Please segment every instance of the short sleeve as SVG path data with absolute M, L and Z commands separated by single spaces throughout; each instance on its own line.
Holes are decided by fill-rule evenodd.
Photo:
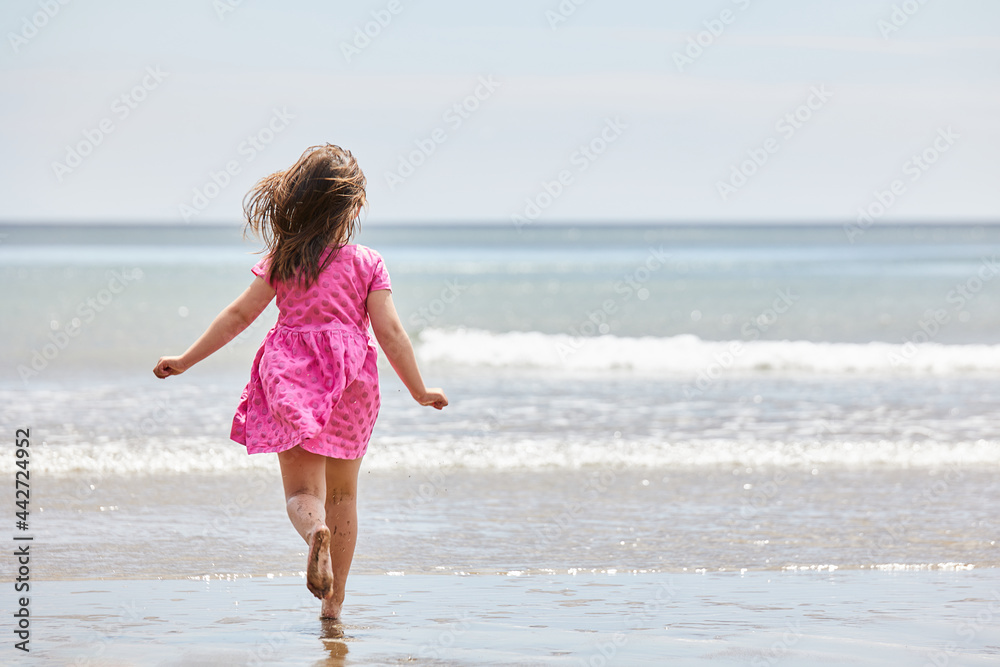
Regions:
M 265 256 L 256 264 L 251 269 L 252 273 L 256 276 L 261 278 L 270 283 L 269 276 L 268 278 L 270 258 L 269 256 Z
M 373 251 L 372 253 L 374 261 L 373 266 L 372 280 L 370 281 L 369 291 L 384 290 L 391 290 L 391 285 L 389 275 L 382 258 L 379 254 Z

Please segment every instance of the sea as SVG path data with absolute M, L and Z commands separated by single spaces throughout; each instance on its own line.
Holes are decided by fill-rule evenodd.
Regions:
M 1000 567 L 1000 441 L 1000 225 L 875 224 L 863 229 L 824 224 L 370 225 L 356 239 L 382 253 L 391 276 L 394 302 L 411 337 L 426 385 L 445 388 L 452 404 L 440 412 L 417 406 L 381 357 L 382 408 L 362 470 L 359 493 L 360 535 L 353 572 L 367 574 L 524 574 L 726 572 L 785 570 L 960 570 Z M 159 381 L 151 372 L 159 356 L 184 352 L 219 312 L 250 284 L 261 244 L 234 225 L 10 224 L 0 227 L 1 350 L 0 421 L 10 443 L 19 428 L 30 432 L 30 531 L 37 547 L 34 575 L 42 579 L 300 577 L 305 548 L 287 520 L 275 456 L 252 455 L 228 439 L 230 423 L 257 348 L 278 314 L 274 304 L 228 346 L 182 375 Z M 18 462 L 12 447 L 0 455 L 0 470 L 12 490 Z

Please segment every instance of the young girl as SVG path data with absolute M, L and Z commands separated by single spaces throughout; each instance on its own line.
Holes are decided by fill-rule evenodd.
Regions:
M 351 152 L 330 144 L 308 148 L 290 169 L 263 178 L 244 200 L 247 227 L 264 240 L 267 254 L 251 271 L 257 276 L 248 289 L 217 316 L 207 330 L 182 356 L 162 357 L 153 371 L 159 379 L 182 373 L 213 353 L 248 327 L 277 295 L 278 322 L 267 335 L 255 359 L 232 425 L 231 438 L 247 447 L 248 454 L 277 451 L 289 518 L 309 547 L 306 571 L 307 588 L 323 601 L 321 617 L 339 619 L 357 536 L 356 490 L 358 473 L 380 405 L 375 347 L 368 334 L 369 324 L 396 373 L 418 403 L 441 410 L 449 402 L 442 389 L 424 387 L 411 344 L 392 303 L 389 278 L 380 255 L 367 247 L 349 244 L 365 202 L 365 178 Z

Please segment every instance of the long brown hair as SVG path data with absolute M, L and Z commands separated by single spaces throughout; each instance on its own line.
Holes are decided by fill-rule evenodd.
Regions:
M 243 205 L 247 221 L 244 236 L 249 229 L 264 242 L 270 258 L 269 283 L 295 279 L 308 286 L 314 282 L 327 264 L 352 237 L 359 224 L 359 209 L 366 204 L 364 175 L 350 151 L 331 144 L 309 147 L 293 166 L 261 179 L 245 197 Z M 321 263 L 322 254 L 329 247 L 334 248 Z

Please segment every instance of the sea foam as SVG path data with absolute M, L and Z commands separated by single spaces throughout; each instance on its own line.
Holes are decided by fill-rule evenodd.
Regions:
M 656 438 L 640 438 L 629 441 L 543 437 L 512 439 L 488 439 L 441 436 L 425 439 L 395 436 L 373 439 L 364 463 L 369 472 L 419 472 L 430 478 L 456 470 L 480 471 L 549 470 L 606 470 L 721 467 L 852 468 L 879 466 L 894 468 L 927 468 L 976 465 L 1000 466 L 1000 444 L 989 440 L 953 442 L 838 439 L 790 441 L 712 438 L 669 441 Z M 45 476 L 80 478 L 81 493 L 107 476 L 157 474 L 274 474 L 277 464 L 274 455 L 247 455 L 243 447 L 209 438 L 152 438 L 143 443 L 111 440 L 95 444 L 51 442 L 32 444 L 32 472 Z M 0 459 L 0 473 L 13 474 L 16 461 L 12 457 Z
M 474 329 L 429 329 L 422 330 L 417 339 L 420 357 L 425 363 L 487 367 L 523 367 L 570 371 L 617 371 L 716 376 L 725 372 L 777 372 L 836 374 L 939 374 L 1000 371 L 1000 345 L 949 345 L 934 343 L 843 343 L 796 341 L 706 341 L 692 335 L 629 338 L 612 335 L 577 337 L 567 334 L 546 334 L 532 331 L 497 333 Z

